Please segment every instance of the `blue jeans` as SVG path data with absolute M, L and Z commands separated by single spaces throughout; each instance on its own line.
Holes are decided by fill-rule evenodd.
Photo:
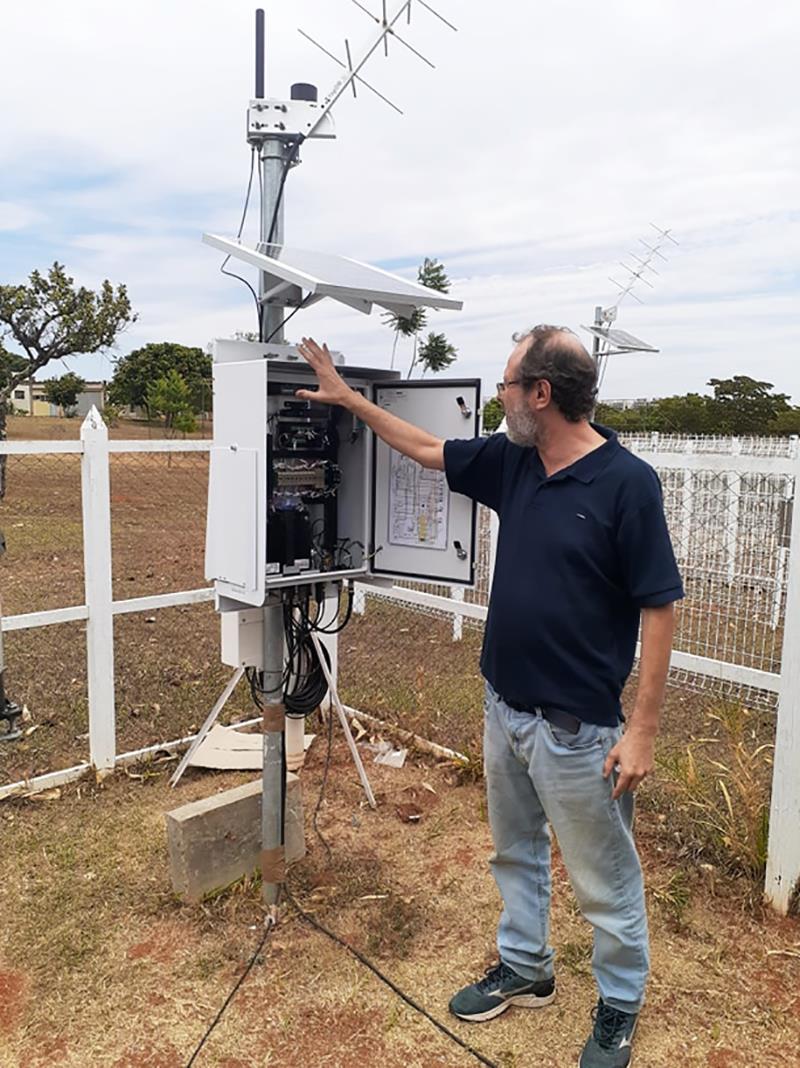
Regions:
M 553 976 L 554 951 L 549 943 L 551 875 L 550 827 L 554 831 L 582 913 L 594 928 L 593 973 L 602 999 L 614 1008 L 634 1014 L 641 1009 L 649 966 L 648 937 L 641 868 L 632 835 L 633 795 L 628 792 L 615 802 L 611 798 L 613 775 L 604 780 L 602 772 L 605 756 L 620 737 L 621 728 L 583 723 L 575 736 L 553 725 L 538 713 L 512 710 L 487 684 L 485 704 L 484 759 L 489 819 L 495 850 L 489 864 L 505 905 L 496 937 L 501 960 L 532 982 Z

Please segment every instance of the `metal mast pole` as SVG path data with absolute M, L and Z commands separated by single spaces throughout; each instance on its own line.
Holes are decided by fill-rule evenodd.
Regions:
M 277 906 L 280 888 L 285 876 L 284 822 L 285 777 L 285 713 L 282 694 L 284 644 L 282 600 L 279 594 L 269 595 L 263 610 L 262 730 L 263 734 L 262 807 L 262 851 L 261 855 L 262 895 L 265 905 Z M 267 136 L 257 145 L 261 192 L 260 215 L 260 239 L 265 245 L 271 238 L 274 243 L 283 243 L 283 206 L 278 204 L 285 149 L 281 139 Z M 264 298 L 270 286 L 270 276 L 262 271 L 259 276 L 260 320 L 262 337 L 282 341 L 282 307 L 265 305 Z M 256 10 L 256 99 L 264 98 L 265 89 L 264 66 L 264 11 Z M 270 234 L 273 215 L 275 219 L 274 233 Z
M 262 251 L 267 244 L 284 244 L 284 212 L 281 186 L 291 149 L 285 139 L 278 136 L 265 135 L 258 143 L 258 160 L 261 196 L 260 201 L 260 241 Z M 272 302 L 266 305 L 265 297 L 271 285 L 270 275 L 265 272 L 259 273 L 260 322 L 262 339 L 283 342 L 284 336 L 281 324 L 284 318 L 283 306 Z M 256 99 L 263 99 L 265 92 L 264 12 L 260 8 L 256 13 Z
M 593 335 L 592 356 L 596 366 L 598 366 L 600 347 L 600 340 L 597 335 Z M 597 327 L 602 327 L 603 323 L 603 310 L 602 306 L 595 306 L 595 313 L 593 326 Z

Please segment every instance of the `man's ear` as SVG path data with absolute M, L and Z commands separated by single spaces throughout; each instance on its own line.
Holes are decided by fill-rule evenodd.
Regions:
M 552 394 L 551 385 L 549 381 L 543 379 L 534 382 L 529 395 L 529 404 L 532 409 L 536 411 L 540 411 L 546 408 L 550 403 Z

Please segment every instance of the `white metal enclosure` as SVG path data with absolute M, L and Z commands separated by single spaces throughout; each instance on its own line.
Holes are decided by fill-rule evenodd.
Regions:
M 464 496 L 449 492 L 444 471 L 425 471 L 376 438 L 374 468 L 372 533 L 375 555 L 372 570 L 373 574 L 468 585 L 474 584 L 477 505 Z M 476 437 L 478 430 L 480 389 L 478 380 L 453 380 L 428 383 L 416 380 L 375 386 L 375 400 L 379 406 L 441 438 Z
M 274 442 L 282 421 L 311 436 L 315 424 L 307 410 L 295 411 L 294 391 L 312 386 L 315 380 L 306 363 L 263 359 L 261 343 L 249 343 L 246 359 L 229 360 L 215 352 L 214 379 L 215 405 L 214 443 L 211 452 L 206 542 L 206 577 L 213 582 L 221 610 L 263 605 L 268 589 L 337 578 L 400 577 L 469 585 L 475 580 L 475 504 L 448 489 L 443 471 L 430 471 L 392 451 L 347 412 L 339 410 L 336 437 L 336 484 L 326 495 L 338 539 L 348 550 L 338 559 L 323 565 L 313 553 L 276 562 L 268 531 L 276 478 L 316 477 L 307 460 L 288 461 L 277 477 Z M 474 437 L 478 430 L 479 384 L 475 379 L 446 382 L 400 382 L 395 372 L 379 369 L 341 367 L 340 372 L 351 387 L 374 396 L 380 405 L 441 437 Z M 237 343 L 237 355 L 243 355 L 243 343 Z

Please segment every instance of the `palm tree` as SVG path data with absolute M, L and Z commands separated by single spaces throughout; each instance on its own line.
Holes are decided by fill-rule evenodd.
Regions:
M 430 332 L 424 341 L 420 342 L 421 333 L 427 325 L 427 309 L 419 308 L 406 317 L 390 312 L 385 313 L 383 321 L 393 329 L 394 335 L 390 367 L 394 368 L 398 342 L 401 336 L 413 339 L 412 355 L 408 373 L 409 379 L 417 367 L 421 368 L 421 376 L 428 370 L 435 373 L 454 363 L 458 352 L 447 340 L 444 334 Z M 417 277 L 419 284 L 439 292 L 448 292 L 451 285 L 443 264 L 435 259 L 426 257 L 418 270 Z

